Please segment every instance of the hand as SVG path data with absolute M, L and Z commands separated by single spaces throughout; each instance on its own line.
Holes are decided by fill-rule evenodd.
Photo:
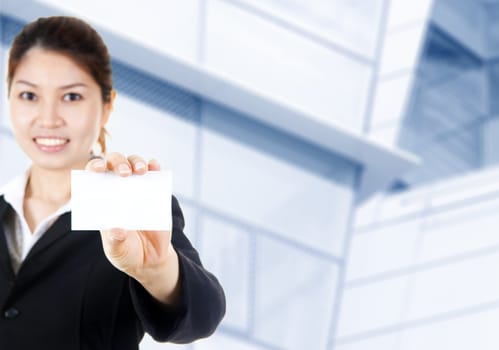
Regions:
M 105 254 L 109 261 L 118 269 L 131 276 L 139 282 L 157 299 L 163 303 L 173 305 L 177 303 L 179 296 L 179 266 L 177 254 L 171 243 L 171 231 L 149 231 L 127 230 L 120 228 L 100 231 Z M 111 153 L 106 156 L 106 160 L 98 159 L 92 159 L 87 163 L 86 170 L 101 172 L 111 171 L 122 177 L 126 177 L 133 174 L 142 175 L 150 171 L 160 170 L 160 164 L 155 160 L 146 162 L 141 157 L 134 155 L 127 157 L 118 153 Z

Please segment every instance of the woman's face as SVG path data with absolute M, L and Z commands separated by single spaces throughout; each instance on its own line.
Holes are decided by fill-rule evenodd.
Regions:
M 106 123 L 112 108 L 112 103 L 103 103 L 101 89 L 91 75 L 72 60 L 69 56 L 53 51 L 37 48 L 32 48 L 23 57 L 13 76 L 9 96 L 10 113 L 13 130 L 17 141 L 24 151 L 32 161 L 34 166 L 54 170 L 65 170 L 83 168 L 88 161 L 90 151 L 98 138 L 100 130 Z

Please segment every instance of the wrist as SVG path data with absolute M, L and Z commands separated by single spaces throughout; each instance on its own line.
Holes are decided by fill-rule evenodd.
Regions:
M 149 269 L 140 279 L 137 279 L 148 292 L 156 299 L 162 303 L 168 305 L 178 305 L 180 301 L 180 293 L 181 287 L 179 262 L 177 253 L 171 244 L 170 244 L 165 262 L 162 264 Z

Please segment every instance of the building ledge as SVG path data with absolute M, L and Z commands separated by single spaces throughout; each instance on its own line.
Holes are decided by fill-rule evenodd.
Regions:
M 95 26 L 106 42 L 113 57 L 137 69 L 176 85 L 202 97 L 230 108 L 267 125 L 283 131 L 358 163 L 363 169 L 362 179 L 357 195 L 357 201 L 362 201 L 377 191 L 386 189 L 392 181 L 400 177 L 420 161 L 417 157 L 400 149 L 392 148 L 370 139 L 359 132 L 354 131 L 332 121 L 325 121 L 295 106 L 289 101 L 280 101 L 262 94 L 253 88 L 244 85 L 219 72 L 214 71 L 200 64 L 195 64 L 150 48 L 111 31 Z M 23 6 L 23 11 L 17 10 L 23 1 L 13 2 L 4 2 L 1 11 L 10 16 L 26 22 L 41 16 L 64 15 L 62 11 L 43 4 L 30 2 L 30 6 Z

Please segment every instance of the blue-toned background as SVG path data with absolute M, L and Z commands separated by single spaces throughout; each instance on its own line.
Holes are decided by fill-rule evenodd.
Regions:
M 113 59 L 114 80 L 118 95 L 109 126 L 109 149 L 158 158 L 163 166 L 174 171 L 174 189 L 186 216 L 186 233 L 200 252 L 205 265 L 219 277 L 227 293 L 227 316 L 213 337 L 185 346 L 156 344 L 146 336 L 141 349 L 339 349 L 344 350 L 471 349 L 496 349 L 499 345 L 499 235 L 494 228 L 498 226 L 499 192 L 498 145 L 499 117 L 499 1 L 483 0 L 333 0 L 226 0 L 140 1 L 110 1 L 0 0 L 1 70 L 4 82 L 7 52 L 12 39 L 24 23 L 40 16 L 62 14 L 80 16 L 95 25 L 109 46 Z M 30 164 L 11 137 L 4 85 L 0 117 L 0 163 L 10 165 L 0 172 L 0 186 Z

